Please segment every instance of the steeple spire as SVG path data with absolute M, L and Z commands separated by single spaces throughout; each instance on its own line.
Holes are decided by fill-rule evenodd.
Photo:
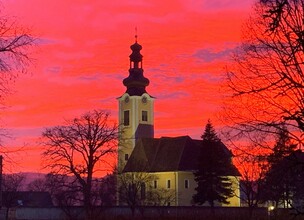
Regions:
M 137 43 L 137 37 L 138 39 L 137 31 L 137 27 L 135 27 L 135 43 Z
M 123 80 L 123 83 L 127 88 L 126 94 L 127 93 L 131 96 L 140 96 L 144 93 L 146 93 L 145 87 L 149 85 L 149 80 L 143 76 L 142 60 L 143 56 L 141 55 L 140 51 L 143 47 L 141 45 L 137 43 L 137 28 L 135 28 L 135 33 L 136 31 L 135 38 L 135 43 L 132 45 L 130 47 L 132 51 L 131 55 L 129 56 L 130 58 L 130 63 L 129 76 Z

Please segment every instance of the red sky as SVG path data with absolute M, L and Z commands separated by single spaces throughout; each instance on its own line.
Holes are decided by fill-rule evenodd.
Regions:
M 104 109 L 110 111 L 113 119 L 117 120 L 117 98 L 126 91 L 121 81 L 128 76 L 130 45 L 134 43 L 135 26 L 138 30 L 138 41 L 142 46 L 144 75 L 151 81 L 147 89 L 148 93 L 156 97 L 155 106 L 155 137 L 166 136 L 188 135 L 194 138 L 199 138 L 208 119 L 212 120 L 216 127 L 221 127 L 216 115 L 221 108 L 221 84 L 225 66 L 229 61 L 229 56 L 237 47 L 241 38 L 241 27 L 250 12 L 254 0 L 113 0 L 109 1 L 101 0 L 4 0 L 1 12 L 7 15 L 14 16 L 21 25 L 29 27 L 38 39 L 38 46 L 32 56 L 37 60 L 30 69 L 32 73 L 20 77 L 13 87 L 14 93 L 6 99 L 7 108 L 2 115 L 2 123 L 9 131 L 13 139 L 5 140 L 4 144 L 9 149 L 15 149 L 23 145 L 24 149 L 20 154 L 10 154 L 17 163 L 13 166 L 14 171 L 40 171 L 40 158 L 41 150 L 37 139 L 45 127 L 61 124 L 64 118 L 71 118 L 93 109 Z

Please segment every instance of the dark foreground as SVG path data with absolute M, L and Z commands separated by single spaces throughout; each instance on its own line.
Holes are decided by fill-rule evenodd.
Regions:
M 16 208 L 11 208 L 8 213 L 8 219 L 13 220 L 93 220 L 141 220 L 139 219 L 148 220 L 156 219 L 163 220 L 290 220 L 304 220 L 304 215 L 297 215 L 293 210 L 285 209 L 276 209 L 270 212 L 265 208 L 258 208 L 252 209 L 240 207 L 218 207 L 214 208 L 204 207 L 144 207 L 136 209 L 133 214 L 129 207 L 96 207 L 92 212 L 92 217 L 89 219 L 85 217 L 85 213 L 82 207 L 69 207 L 59 208 L 55 207 L 47 208 L 18 207 Z M 6 210 L 1 208 L 0 219 L 5 219 Z

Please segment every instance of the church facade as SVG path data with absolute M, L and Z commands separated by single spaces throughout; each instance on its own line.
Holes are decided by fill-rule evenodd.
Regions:
M 140 52 L 142 46 L 138 44 L 137 39 L 131 48 L 129 76 L 123 80 L 123 84 L 127 88 L 125 94 L 118 98 L 119 108 L 119 121 L 121 125 L 118 154 L 118 170 L 123 174 L 131 174 L 135 177 L 138 173 L 153 176 L 145 186 L 145 190 L 149 189 L 166 193 L 170 192 L 170 198 L 162 205 L 183 206 L 188 206 L 193 205 L 192 197 L 195 193 L 196 183 L 193 172 L 197 169 L 197 164 L 198 156 L 203 148 L 201 140 L 195 140 L 187 136 L 154 138 L 154 97 L 147 93 L 146 88 L 149 84 L 149 80 L 144 75 L 142 60 L 143 57 Z M 228 165 L 226 176 L 230 177 L 233 187 L 235 196 L 229 199 L 230 204 L 227 206 L 240 206 L 239 173 L 235 166 L 232 163 Z M 233 156 L 224 144 L 221 142 L 219 148 L 229 157 Z M 223 204 L 216 204 L 220 206 Z

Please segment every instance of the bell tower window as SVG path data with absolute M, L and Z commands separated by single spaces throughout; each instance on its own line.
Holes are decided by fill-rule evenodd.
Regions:
M 148 120 L 148 112 L 146 111 L 142 111 L 142 121 L 147 122 Z
M 124 126 L 129 126 L 130 124 L 130 112 L 131 111 L 127 110 L 125 111 L 124 112 Z

